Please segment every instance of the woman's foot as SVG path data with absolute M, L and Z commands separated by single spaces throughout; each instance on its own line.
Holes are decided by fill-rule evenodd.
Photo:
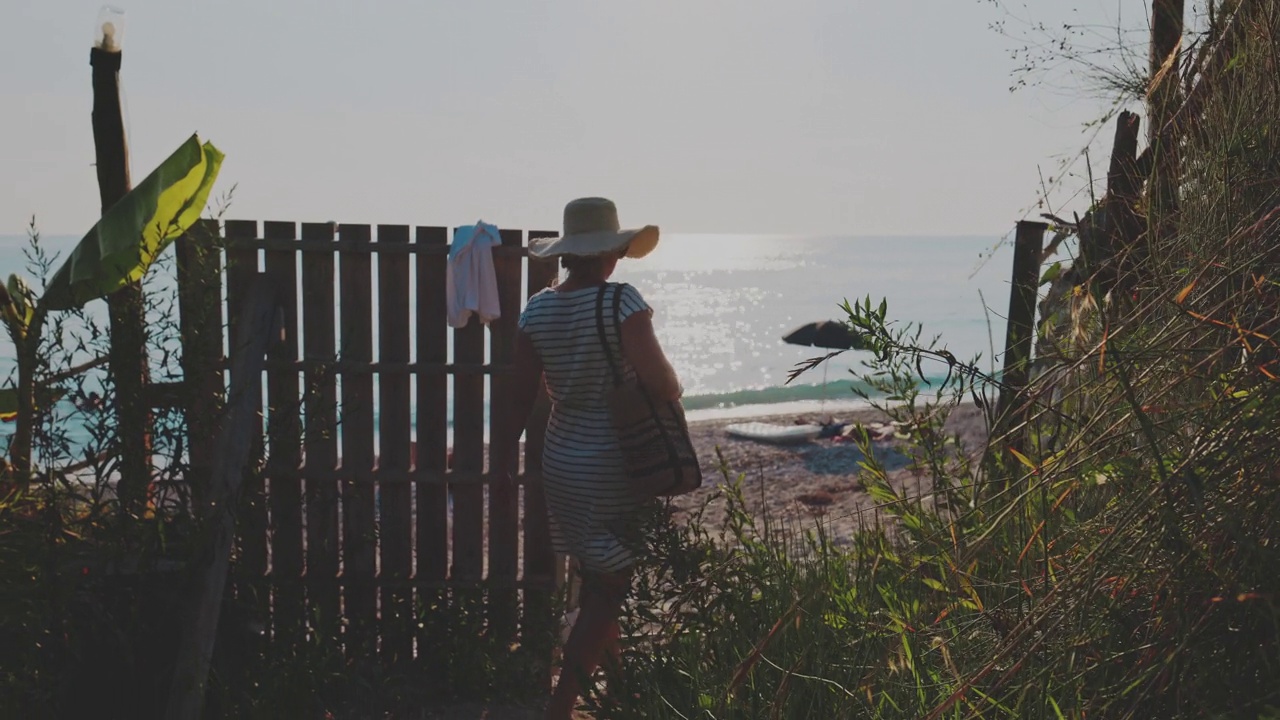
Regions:
M 630 572 L 622 573 L 584 573 L 580 612 L 564 648 L 562 669 L 545 714 L 546 720 L 571 720 L 574 708 L 582 692 L 582 680 L 590 681 L 604 658 L 608 656 L 610 664 L 617 665 L 618 619 L 623 600 L 630 585 Z

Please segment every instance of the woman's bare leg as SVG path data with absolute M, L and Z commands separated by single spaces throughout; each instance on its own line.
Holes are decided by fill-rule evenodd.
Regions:
M 589 680 L 607 654 L 611 663 L 617 663 L 617 647 L 619 631 L 618 618 L 630 579 L 630 573 L 601 574 L 589 574 L 584 581 L 581 595 L 580 612 L 563 651 L 563 661 L 558 683 L 546 710 L 547 720 L 569 720 L 582 690 L 581 680 L 585 678 Z

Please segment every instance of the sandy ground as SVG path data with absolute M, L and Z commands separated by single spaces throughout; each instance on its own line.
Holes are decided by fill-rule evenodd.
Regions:
M 717 453 L 717 448 L 731 479 L 741 476 L 747 505 L 758 516 L 763 510 L 770 518 L 794 527 L 813 526 L 819 519 L 836 542 L 848 539 L 862 523 L 876 523 L 876 504 L 859 483 L 860 463 L 866 459 L 856 442 L 844 436 L 817 439 L 795 444 L 775 445 L 730 437 L 723 429 L 728 425 L 746 420 L 701 422 L 689 426 L 705 476 L 702 489 L 677 499 L 677 519 L 710 500 L 703 522 L 716 522 L 723 517 L 724 499 L 715 497 L 724 479 Z M 872 438 L 875 457 L 886 470 L 890 482 L 901 495 L 932 503 L 932 478 L 915 464 L 908 445 L 882 412 L 868 409 L 848 412 L 831 417 L 812 415 L 775 416 L 756 420 L 780 425 L 844 423 L 847 431 L 859 426 L 865 427 Z M 972 454 L 981 450 L 986 432 L 982 414 L 975 406 L 961 405 L 946 421 L 945 431 L 958 435 L 965 452 Z

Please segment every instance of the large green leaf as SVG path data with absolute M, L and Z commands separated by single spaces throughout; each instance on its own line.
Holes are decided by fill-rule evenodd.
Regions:
M 11 422 L 16 418 L 18 410 L 18 394 L 16 389 L 11 387 L 0 388 L 0 421 Z M 66 395 L 66 391 L 59 388 L 54 389 L 42 388 L 38 393 L 40 406 L 47 406 L 57 402 Z
M 41 303 L 48 310 L 64 310 L 80 307 L 90 301 L 107 295 L 141 278 L 154 260 L 171 243 L 200 218 L 221 165 L 224 155 L 210 143 L 202 143 L 194 134 L 155 170 L 111 208 L 81 241 L 49 283 Z

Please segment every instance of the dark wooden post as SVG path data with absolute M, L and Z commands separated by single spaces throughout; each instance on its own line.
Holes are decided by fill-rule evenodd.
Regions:
M 1141 222 L 1137 208 L 1143 180 L 1137 171 L 1137 151 L 1140 116 L 1124 110 L 1118 117 L 1107 177 L 1107 190 L 1102 202 L 1104 226 L 1093 225 L 1081 236 L 1080 263 L 1085 272 L 1094 278 L 1097 288 L 1103 293 L 1111 290 L 1120 271 L 1117 260 L 1128 251 L 1141 232 Z
M 111 345 L 109 356 L 109 367 L 114 380 L 118 421 L 118 436 L 121 448 L 121 474 L 118 489 L 121 505 L 128 511 L 137 511 L 144 500 L 150 476 L 148 424 L 148 411 L 144 390 L 148 377 L 143 297 L 140 282 L 131 284 L 108 297 Z M 104 214 L 131 189 L 128 151 L 119 95 L 119 73 L 122 57 L 121 51 L 96 47 L 91 50 L 93 93 L 92 125 L 102 214 Z
M 370 225 L 339 225 L 339 237 L 343 246 L 339 258 L 339 298 L 341 358 L 350 370 L 344 370 L 341 380 L 341 449 L 343 529 L 342 571 L 344 617 L 347 622 L 345 648 L 350 660 L 364 662 L 374 658 L 377 646 L 376 617 L 377 613 L 376 564 L 378 522 L 373 479 L 375 459 L 374 376 L 369 366 L 373 359 L 373 322 Z
M 175 243 L 177 269 L 186 419 L 190 464 L 189 475 L 193 504 L 201 506 L 207 493 L 216 435 L 216 423 L 221 413 L 223 398 L 223 373 L 219 365 L 223 351 L 223 318 L 221 294 L 221 264 L 219 228 L 216 220 L 206 220 L 199 223 Z
M 513 424 L 525 420 L 512 417 L 510 404 L 504 400 L 510 396 L 512 376 L 507 372 L 514 360 L 514 350 L 519 316 L 522 306 L 522 262 L 519 253 L 523 245 L 523 232 L 519 230 L 501 230 L 502 249 L 507 252 L 495 253 L 494 262 L 500 301 L 500 317 L 491 324 L 490 341 L 490 358 L 496 372 L 491 376 L 490 403 L 490 438 L 507 437 Z M 490 599 L 490 618 L 493 636 L 505 645 L 515 638 L 517 627 L 517 594 L 514 585 L 518 577 L 519 563 L 518 552 L 519 506 L 518 489 L 489 486 L 488 550 L 489 554 L 488 576 L 494 587 Z M 490 473 L 495 472 L 494 461 L 505 453 L 492 442 L 489 447 Z M 506 448 L 506 457 L 517 457 L 517 447 Z
M 536 649 L 548 664 L 536 668 L 538 682 L 546 691 L 551 689 L 550 665 L 552 645 L 557 626 L 553 600 L 557 577 L 556 556 L 551 543 L 548 512 L 541 480 L 543 447 L 550 406 L 544 387 L 540 389 L 537 403 L 526 423 L 524 462 L 524 473 L 521 482 L 524 532 L 523 551 L 525 591 L 521 631 L 522 645 Z M 553 283 L 559 274 L 556 260 L 537 260 L 529 257 L 526 270 L 526 294 L 530 297 Z M 527 240 L 558 236 L 556 232 L 530 231 Z
M 257 462 L 251 462 L 246 469 L 237 504 L 239 513 L 236 519 L 236 595 L 251 607 L 255 620 L 261 622 L 263 630 L 252 643 L 254 652 L 261 652 L 270 632 L 270 595 L 266 575 L 269 566 L 267 497 L 264 487 L 264 477 Z M 257 221 L 227 220 L 224 226 L 226 253 L 227 336 L 229 349 L 243 345 L 248 320 L 236 300 L 247 296 L 259 272 L 259 254 L 256 243 L 259 231 Z M 246 394 L 251 395 L 255 410 L 250 416 L 251 458 L 257 460 L 263 457 L 264 451 L 262 373 L 256 374 L 257 381 L 246 384 Z M 232 386 L 238 385 L 239 369 L 232 364 L 229 381 Z
M 1022 394 L 1029 381 L 1029 372 L 1035 328 L 1035 308 L 1039 285 L 1040 261 L 1047 224 L 1034 221 L 1020 221 L 1017 225 L 1007 329 L 1003 363 L 1002 384 L 997 407 L 997 434 L 1012 433 L 1008 444 L 1022 452 L 1021 439 L 1025 436 L 1019 426 L 1024 415 Z
M 407 251 L 389 251 L 377 253 L 378 296 L 377 315 L 379 343 L 378 360 L 386 366 L 379 376 L 379 457 L 377 465 L 380 476 L 389 479 L 379 482 L 379 577 L 396 581 L 395 585 L 381 588 L 381 657 L 390 667 L 407 663 L 413 656 L 412 592 L 405 585 L 412 575 L 413 550 L 412 527 L 412 488 L 408 478 L 412 457 L 411 449 L 410 314 L 410 261 Z M 379 246 L 395 249 L 409 247 L 411 228 L 401 225 L 379 225 L 376 232 Z
M 301 279 L 302 283 L 303 351 L 306 360 L 305 463 L 306 523 L 306 569 L 308 604 L 317 634 L 326 645 L 339 642 L 341 625 L 339 581 L 340 555 L 339 485 L 335 475 L 338 459 L 337 383 L 333 365 L 337 353 L 335 285 L 335 225 L 328 223 L 302 223 L 301 237 L 312 243 L 302 253 Z
M 234 500 L 240 489 L 255 438 L 261 378 L 265 355 L 275 324 L 279 296 L 273 282 L 260 274 L 240 307 L 241 331 L 233 342 L 231 355 L 233 384 L 217 437 L 207 504 L 202 508 L 208 535 L 197 566 L 190 609 L 183 631 L 165 717 L 171 720 L 193 720 L 200 717 L 222 604 L 234 535 Z
M 264 273 L 276 288 L 285 331 L 283 336 L 268 347 L 267 354 L 273 365 L 267 372 L 267 429 L 268 449 L 264 471 L 269 521 L 268 539 L 271 557 L 273 639 L 278 647 L 294 649 L 304 641 L 305 624 L 303 536 L 302 493 L 298 471 L 301 460 L 301 438 L 299 375 L 295 365 L 299 353 L 297 287 L 297 251 L 286 245 L 281 249 L 268 248 L 263 254 Z M 297 224 L 289 221 L 268 221 L 263 223 L 263 239 L 287 242 L 297 239 Z
M 1150 85 L 1148 89 L 1149 143 L 1152 154 L 1151 184 L 1148 189 L 1149 246 L 1167 236 L 1173 226 L 1173 217 L 1177 211 L 1177 201 L 1179 166 L 1177 144 L 1171 122 L 1180 104 L 1181 86 L 1177 57 L 1184 26 L 1184 0 L 1153 0 L 1150 57 Z
M 443 227 L 417 227 L 416 232 L 416 356 L 418 367 L 417 381 L 416 520 L 416 579 L 424 585 L 418 589 L 417 611 L 423 617 L 418 636 L 418 657 L 434 667 L 442 666 L 444 660 L 430 649 L 453 630 L 443 622 L 449 594 L 444 588 L 448 578 L 449 552 L 449 501 L 445 482 L 448 465 L 448 340 L 446 278 L 447 272 L 448 229 Z

